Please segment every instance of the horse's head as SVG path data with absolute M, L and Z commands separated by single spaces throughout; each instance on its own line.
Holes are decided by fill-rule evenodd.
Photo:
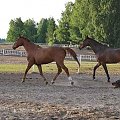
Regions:
M 23 45 L 23 37 L 19 36 L 19 37 L 13 45 L 12 48 L 14 49 L 18 48 L 18 47 Z
M 84 43 L 80 44 L 79 49 L 81 49 L 87 46 L 89 46 L 89 42 L 91 41 L 88 40 L 92 39 L 87 36 L 83 42 Z

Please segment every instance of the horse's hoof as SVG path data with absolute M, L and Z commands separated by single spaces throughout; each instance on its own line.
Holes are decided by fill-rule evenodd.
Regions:
M 71 82 L 71 85 L 74 85 L 74 82 Z
M 21 82 L 24 83 L 25 81 L 23 78 Z
M 110 82 L 110 80 L 107 81 Z
M 22 80 L 21 83 L 22 83 L 26 82 Z
M 52 81 L 50 82 L 53 84 L 56 82 Z
M 48 82 L 46 80 L 46 85 L 48 85 Z
M 79 70 L 78 72 L 75 73 L 80 74 Z

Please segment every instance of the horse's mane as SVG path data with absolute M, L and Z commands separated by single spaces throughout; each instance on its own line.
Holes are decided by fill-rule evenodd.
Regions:
M 39 48 L 43 48 L 42 47 L 31 42 L 28 38 L 21 36 L 19 37 L 27 41 L 28 42 L 29 42 L 35 45 Z
M 96 44 L 99 44 L 100 45 L 104 48 L 109 48 L 106 44 L 98 42 L 98 41 L 92 38 L 88 38 Z
M 24 39 L 29 42 L 31 41 L 27 38 L 22 36 L 19 37 L 23 39 Z

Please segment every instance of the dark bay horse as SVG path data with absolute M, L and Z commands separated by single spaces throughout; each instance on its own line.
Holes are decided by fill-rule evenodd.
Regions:
M 75 52 L 70 48 L 54 47 L 43 48 L 37 45 L 36 45 L 26 38 L 21 36 L 16 40 L 16 41 L 13 46 L 13 49 L 15 49 L 19 47 L 19 46 L 23 46 L 25 49 L 27 53 L 28 66 L 27 67 L 23 77 L 22 82 L 24 82 L 26 78 L 26 75 L 29 70 L 34 64 L 37 65 L 38 69 L 40 73 L 40 74 L 46 83 L 47 85 L 48 83 L 46 79 L 43 74 L 42 70 L 42 66 L 40 65 L 45 64 L 47 64 L 52 62 L 56 62 L 56 63 L 58 70 L 57 74 L 55 76 L 52 81 L 52 85 L 56 79 L 62 71 L 62 69 L 65 71 L 68 77 L 68 78 L 71 82 L 71 84 L 75 84 L 74 83 L 72 80 L 71 76 L 70 76 L 68 68 L 64 65 L 64 60 L 66 55 L 66 51 L 70 53 L 77 62 L 79 66 L 80 69 L 80 64 L 77 58 L 77 56 Z
M 110 78 L 106 64 L 109 64 L 116 63 L 120 62 L 120 49 L 115 49 L 111 48 L 106 45 L 104 45 L 96 41 L 91 38 L 90 39 L 87 35 L 87 38 L 82 42 L 84 43 L 80 45 L 80 49 L 81 49 L 87 46 L 90 46 L 94 52 L 96 56 L 97 62 L 98 62 L 96 66 L 94 68 L 93 75 L 93 79 L 95 79 L 95 72 L 98 67 L 102 65 L 106 73 L 108 80 L 108 82 L 110 82 Z

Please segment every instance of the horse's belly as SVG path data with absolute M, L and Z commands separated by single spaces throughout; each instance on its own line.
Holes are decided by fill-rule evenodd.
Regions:
M 35 64 L 47 64 L 53 62 L 53 59 L 49 59 L 45 58 L 47 59 L 37 59 L 35 60 Z
M 103 63 L 119 63 L 120 61 L 120 57 L 115 55 L 104 55 L 97 57 L 97 61 Z
M 120 61 L 120 57 L 114 56 L 115 55 L 108 57 L 106 57 L 106 61 L 105 59 L 106 63 L 119 63 Z

